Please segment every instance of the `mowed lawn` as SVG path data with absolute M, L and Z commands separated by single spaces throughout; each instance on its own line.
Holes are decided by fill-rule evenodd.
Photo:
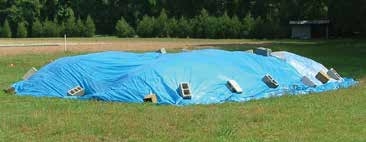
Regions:
M 44 98 L 22 97 L 0 93 L 0 141 L 330 141 L 366 141 L 366 40 L 359 40 L 346 39 L 324 41 L 320 40 L 308 41 L 279 40 L 265 45 L 275 51 L 285 50 L 309 57 L 322 63 L 326 66 L 335 68 L 342 76 L 352 77 L 361 82 L 356 87 L 316 94 L 280 97 L 240 103 L 230 103 L 207 105 L 196 105 L 180 107 L 163 105 L 143 104 L 110 103 L 104 102 L 68 100 L 53 98 Z M 75 55 L 83 53 L 57 53 L 47 54 L 41 53 L 36 55 L 21 55 L 0 57 L 0 85 L 2 89 L 21 79 L 22 75 L 32 66 L 39 68 L 53 60 L 65 56 Z M 246 50 L 255 47 L 251 45 L 230 45 L 221 48 L 228 50 Z

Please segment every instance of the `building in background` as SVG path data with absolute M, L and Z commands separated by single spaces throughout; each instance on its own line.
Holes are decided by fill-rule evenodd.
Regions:
M 301 21 L 290 21 L 289 23 L 291 26 L 291 38 L 302 39 L 322 38 L 328 38 L 329 34 L 328 28 L 330 21 L 328 20 L 305 20 Z

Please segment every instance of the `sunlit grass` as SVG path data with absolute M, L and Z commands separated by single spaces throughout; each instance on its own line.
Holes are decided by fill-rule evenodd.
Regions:
M 163 105 L 143 104 L 111 103 L 106 102 L 69 100 L 54 98 L 21 97 L 0 93 L 0 141 L 333 141 L 366 141 L 366 86 L 364 82 L 366 73 L 366 42 L 362 41 L 344 40 L 346 41 L 319 41 L 315 44 L 304 44 L 300 42 L 292 43 L 274 43 L 268 46 L 275 50 L 286 50 L 315 59 L 328 67 L 333 67 L 344 76 L 354 77 L 361 83 L 351 88 L 310 95 L 287 96 L 258 100 L 242 103 L 230 103 L 207 105 L 196 105 L 180 107 Z M 22 75 L 32 66 L 39 68 L 53 60 L 65 56 L 77 55 L 82 53 L 54 53 L 50 54 L 22 55 L 0 57 L 0 87 L 4 88 L 21 79 Z M 229 50 L 243 50 L 255 47 L 253 46 L 245 46 L 237 47 L 224 47 Z

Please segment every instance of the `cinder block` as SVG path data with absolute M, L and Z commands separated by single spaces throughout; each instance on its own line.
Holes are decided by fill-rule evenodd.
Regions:
M 156 95 L 151 93 L 147 95 L 146 95 L 143 100 L 145 102 L 151 102 L 155 104 L 158 102 L 157 99 Z
M 247 50 L 244 52 L 250 53 L 254 53 L 254 50 L 252 49 L 248 50 Z
M 191 92 L 190 88 L 189 83 L 185 82 L 183 82 L 179 84 L 179 88 L 181 97 L 184 99 L 191 99 Z
M 239 93 L 239 94 L 243 92 L 243 91 L 239 84 L 234 80 L 228 80 L 227 82 L 227 86 L 231 91 L 235 93 Z
M 157 51 L 157 52 L 162 54 L 166 54 L 167 53 L 165 48 L 162 48 Z
M 68 95 L 71 96 L 82 96 L 86 93 L 85 92 L 84 88 L 80 87 L 81 86 L 77 86 L 73 88 L 68 91 Z
M 343 78 L 337 73 L 338 72 L 334 69 L 332 67 L 329 71 L 328 69 L 327 75 L 332 78 L 336 80 L 339 80 Z
M 37 69 L 34 67 L 33 67 L 27 71 L 23 76 L 22 79 L 24 80 L 28 80 L 31 76 L 37 72 Z
M 305 85 L 312 87 L 316 87 L 316 84 L 307 77 L 305 76 L 303 76 L 301 80 Z
M 267 48 L 259 47 L 260 48 L 256 48 L 254 51 L 255 54 L 265 56 L 270 56 L 272 52 L 272 50 Z
M 262 79 L 262 80 L 268 87 L 273 88 L 277 88 L 279 85 L 277 81 L 272 78 L 269 74 L 266 74 Z
M 11 94 L 15 94 L 15 88 L 11 87 L 8 88 L 3 90 L 5 92 L 3 93 Z
M 330 78 L 327 74 L 322 71 L 318 72 L 318 73 L 315 77 L 321 82 L 324 84 L 328 82 L 330 79 Z

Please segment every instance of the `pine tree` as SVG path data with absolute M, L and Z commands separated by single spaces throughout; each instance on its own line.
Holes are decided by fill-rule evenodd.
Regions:
M 220 21 L 220 18 L 215 17 L 211 16 L 209 16 L 206 22 L 208 23 L 204 24 L 204 30 L 205 32 L 204 37 L 207 38 L 218 38 L 222 37 L 221 30 L 222 28 L 223 30 L 223 26 Z
M 85 36 L 88 37 L 93 37 L 95 34 L 96 29 L 95 26 L 94 22 L 90 15 L 88 15 L 86 20 L 85 23 Z
M 202 9 L 200 13 L 200 15 L 196 16 L 193 20 L 193 29 L 194 27 L 193 31 L 196 33 L 194 33 L 194 37 L 202 38 L 206 38 L 208 35 L 208 26 L 211 26 L 207 24 L 209 24 L 210 17 L 208 13 L 205 9 Z
M 192 22 L 191 22 L 184 17 L 182 17 L 178 20 L 177 27 L 177 36 L 183 38 L 184 38 L 188 37 L 192 35 Z
M 4 22 L 2 30 L 2 37 L 9 38 L 13 37 L 12 36 L 12 34 L 10 26 L 7 19 L 4 21 Z
M 21 38 L 26 38 L 27 36 L 27 29 L 24 22 L 20 22 L 19 24 L 18 22 L 16 37 Z
M 231 37 L 229 38 L 239 38 L 240 36 L 240 32 L 242 23 L 241 23 L 239 19 L 235 14 L 232 18 L 231 28 L 232 34 L 231 32 Z
M 261 16 L 260 16 L 255 19 L 252 31 L 252 37 L 257 38 L 263 38 L 267 35 L 265 35 L 266 31 L 266 23 L 264 19 L 263 20 Z
M 126 21 L 122 16 L 121 19 L 117 21 L 116 26 L 115 24 L 116 35 L 119 37 L 133 37 L 135 33 L 135 31 L 133 29 Z
M 249 12 L 244 19 L 242 25 L 241 32 L 242 30 L 241 37 L 248 37 L 252 35 L 253 34 L 254 34 L 253 32 L 255 24 L 255 20 L 251 15 Z
M 167 37 L 176 37 L 179 35 L 177 34 L 179 30 L 178 27 L 178 20 L 174 19 L 176 18 L 172 18 L 168 20 L 167 29 Z
M 56 25 L 56 30 L 55 37 L 63 37 L 64 36 L 64 32 L 65 28 L 64 23 L 62 23 L 58 22 L 58 19 L 56 18 L 55 17 L 53 21 L 54 25 L 55 27 Z
M 46 20 L 43 24 L 43 32 L 42 32 L 44 37 L 56 37 L 60 35 L 60 33 L 57 23 L 54 21 L 50 21 L 46 19 Z
M 31 32 L 32 37 L 41 37 L 43 29 L 41 22 L 37 19 L 33 22 L 33 23 L 32 27 Z
M 148 17 L 150 16 L 145 15 L 142 20 L 138 23 L 137 30 L 136 30 L 138 35 L 142 37 L 153 37 L 154 35 L 154 27 L 155 19 L 152 17 Z
M 167 37 L 168 35 L 169 30 L 168 19 L 165 9 L 162 9 L 158 18 L 157 19 L 155 24 L 154 25 L 154 31 L 155 31 L 154 33 L 160 37 Z
M 234 32 L 232 30 L 231 25 L 232 27 L 232 22 L 230 17 L 228 16 L 226 12 L 219 18 L 218 19 L 219 25 L 220 25 L 218 33 L 219 34 L 219 38 L 227 38 L 231 36 Z
M 76 36 L 77 31 L 76 28 L 75 18 L 74 15 L 70 15 L 70 16 L 66 21 L 64 24 L 65 26 L 64 30 L 64 34 L 65 34 L 70 37 L 75 36 Z
M 85 35 L 85 31 L 86 31 L 83 23 L 79 17 L 78 19 L 75 26 L 75 34 L 74 35 L 78 37 L 83 37 Z

